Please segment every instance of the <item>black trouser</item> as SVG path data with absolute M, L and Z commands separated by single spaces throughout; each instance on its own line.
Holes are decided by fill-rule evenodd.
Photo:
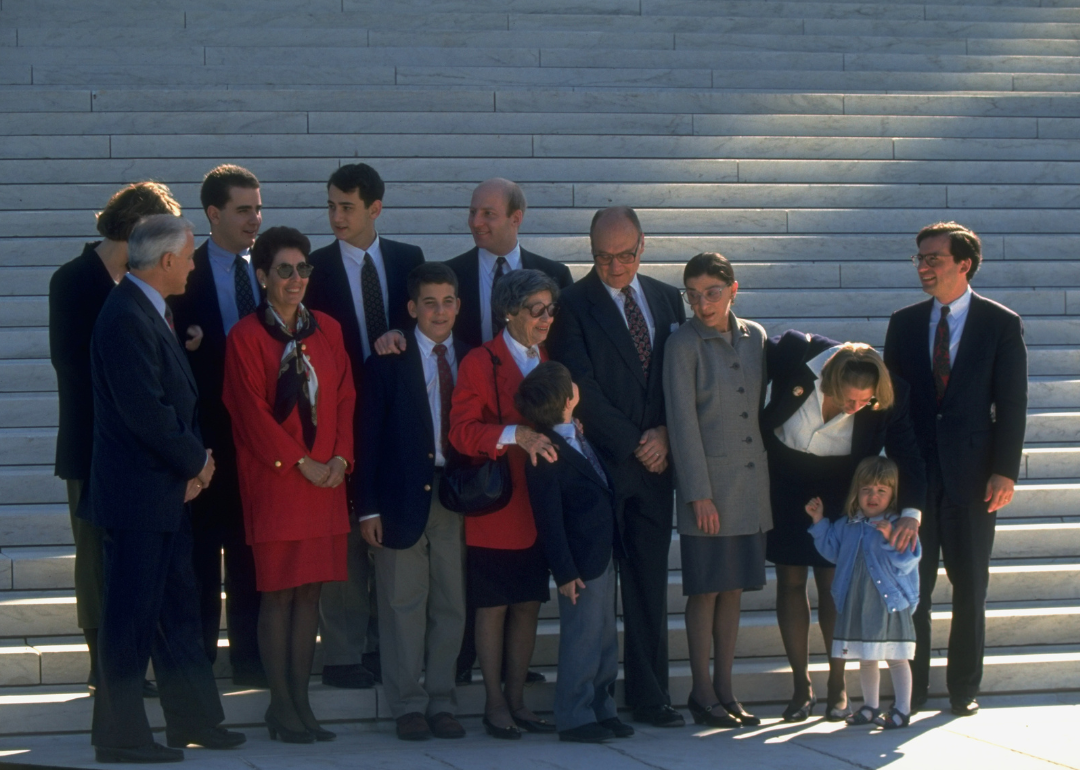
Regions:
M 952 587 L 952 617 L 948 648 L 947 687 L 951 701 L 964 701 L 974 698 L 978 693 L 982 677 L 985 640 L 985 609 L 989 579 L 989 567 L 995 532 L 996 514 L 987 513 L 988 503 L 978 500 L 962 505 L 954 503 L 945 491 L 937 458 L 933 457 L 927 461 L 928 495 L 920 530 L 923 555 L 919 566 L 920 586 L 920 602 L 913 616 L 917 641 L 916 655 L 913 666 L 913 693 L 916 698 L 927 695 L 929 684 L 931 640 L 931 599 L 937 577 L 939 553 Z
M 195 579 L 191 564 L 191 540 L 190 523 L 186 515 L 177 533 L 106 529 L 103 540 L 104 562 L 104 599 L 99 638 L 99 682 L 94 705 L 92 743 L 96 746 L 122 748 L 144 745 L 154 741 L 143 705 L 143 683 L 148 661 L 152 658 L 167 726 L 175 731 L 189 731 L 219 725 L 224 717 L 211 667 L 203 651 Z
M 671 704 L 668 689 L 668 638 L 667 615 L 668 557 L 672 537 L 673 499 L 671 490 L 658 485 L 622 499 L 622 539 L 626 554 L 617 561 L 623 608 L 625 693 L 626 705 L 638 709 Z
M 240 496 L 234 468 L 229 469 L 221 462 L 209 488 L 192 501 L 193 565 L 197 582 L 202 630 L 202 642 L 207 656 L 211 662 L 216 661 L 221 613 L 222 567 L 222 551 L 224 551 L 224 576 L 225 604 L 230 663 L 234 675 L 254 674 L 262 670 L 257 641 L 257 630 L 260 599 L 256 586 L 255 566 L 251 547 L 246 544 Z

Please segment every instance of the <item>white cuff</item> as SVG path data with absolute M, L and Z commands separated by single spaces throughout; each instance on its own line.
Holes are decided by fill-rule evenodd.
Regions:
M 920 510 L 912 508 L 904 508 L 901 512 L 901 518 L 912 518 L 921 524 L 921 520 L 922 514 Z
M 371 514 L 359 517 L 358 518 L 358 522 L 362 522 L 371 519 L 380 518 L 382 515 L 375 513 L 377 514 Z
M 501 448 L 504 446 L 509 446 L 516 445 L 516 435 L 517 425 L 507 425 L 502 432 L 498 441 L 497 448 Z

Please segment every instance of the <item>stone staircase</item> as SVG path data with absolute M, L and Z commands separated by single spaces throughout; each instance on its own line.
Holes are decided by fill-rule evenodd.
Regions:
M 197 192 L 203 174 L 217 162 L 239 162 L 262 179 L 266 227 L 290 223 L 325 244 L 324 181 L 338 164 L 362 159 L 377 167 L 389 185 L 380 231 L 421 245 L 432 260 L 450 257 L 471 246 L 464 214 L 472 186 L 495 174 L 520 181 L 530 201 L 521 236 L 526 247 L 586 271 L 588 221 L 596 208 L 619 202 L 637 207 L 647 233 L 646 271 L 678 286 L 683 261 L 700 250 L 718 250 L 734 260 L 740 285 L 739 313 L 778 332 L 791 327 L 882 345 L 889 312 L 922 296 L 907 257 L 922 224 L 954 217 L 983 235 L 986 260 L 974 287 L 1024 314 L 1031 359 L 1030 413 L 1022 475 L 1015 502 L 1000 515 L 992 569 L 985 689 L 996 693 L 1080 688 L 1080 141 L 1080 0 L 939 0 L 933 3 L 740 0 L 300 0 L 184 0 L 164 5 L 125 0 L 0 0 L 0 734 L 88 730 L 87 657 L 75 621 L 72 550 L 63 485 L 51 474 L 57 410 L 47 339 L 47 288 L 50 274 L 94 236 L 93 214 L 120 184 L 152 177 L 170 185 L 204 236 Z M 736 688 L 746 702 L 786 701 L 790 679 L 775 621 L 771 586 L 744 599 Z M 677 542 L 670 557 L 672 695 L 683 703 L 689 687 Z M 313 687 L 320 714 L 331 720 L 387 717 L 379 691 L 345 692 Z M 222 683 L 230 723 L 258 723 L 266 698 Z M 553 603 L 545 606 L 534 663 L 553 674 L 559 629 Z M 948 581 L 941 579 L 935 598 L 935 646 L 943 649 L 950 621 Z M 481 687 L 460 692 L 466 714 L 482 709 Z M 551 685 L 530 691 L 537 707 L 550 707 Z M 944 658 L 934 660 L 934 691 L 944 692 Z M 815 678 L 825 669 L 818 640 Z M 229 675 L 226 646 L 217 673 Z

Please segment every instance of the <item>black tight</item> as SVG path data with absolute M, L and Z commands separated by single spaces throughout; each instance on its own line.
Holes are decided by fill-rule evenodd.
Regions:
M 285 729 L 299 731 L 306 728 L 317 729 L 319 725 L 311 709 L 308 694 L 308 686 L 313 664 L 318 623 L 318 604 L 322 583 L 309 583 L 295 588 L 262 593 L 258 625 L 258 642 L 271 694 L 270 711 Z
M 475 639 L 476 649 L 486 691 L 485 715 L 497 728 L 513 727 L 512 714 L 525 719 L 538 718 L 524 704 L 524 687 L 535 644 L 540 602 L 525 602 L 497 607 L 478 608 L 476 612 Z M 500 682 L 502 670 L 505 670 L 505 689 Z
M 807 586 L 809 568 L 805 566 L 776 565 L 777 585 L 777 617 L 784 646 L 793 675 L 794 685 L 793 701 L 806 700 L 813 691 L 809 671 L 809 636 L 811 615 Z M 831 594 L 831 587 L 836 568 L 813 567 L 814 577 L 817 587 L 819 625 L 827 652 L 831 651 L 832 642 L 837 613 Z M 828 682 L 828 706 L 842 708 L 848 704 L 844 678 L 845 660 L 829 658 L 830 671 Z

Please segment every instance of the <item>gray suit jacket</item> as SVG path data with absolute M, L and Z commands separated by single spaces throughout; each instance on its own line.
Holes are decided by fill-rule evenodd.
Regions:
M 663 385 L 666 402 L 667 424 L 676 477 L 676 508 L 679 534 L 706 536 L 698 527 L 690 502 L 712 498 L 720 515 L 720 536 L 735 536 L 767 531 L 772 528 L 767 459 L 758 424 L 766 380 L 765 363 L 766 334 L 761 325 L 732 316 L 733 344 L 729 345 L 718 332 L 704 324 L 695 315 L 668 338 L 664 353 Z

